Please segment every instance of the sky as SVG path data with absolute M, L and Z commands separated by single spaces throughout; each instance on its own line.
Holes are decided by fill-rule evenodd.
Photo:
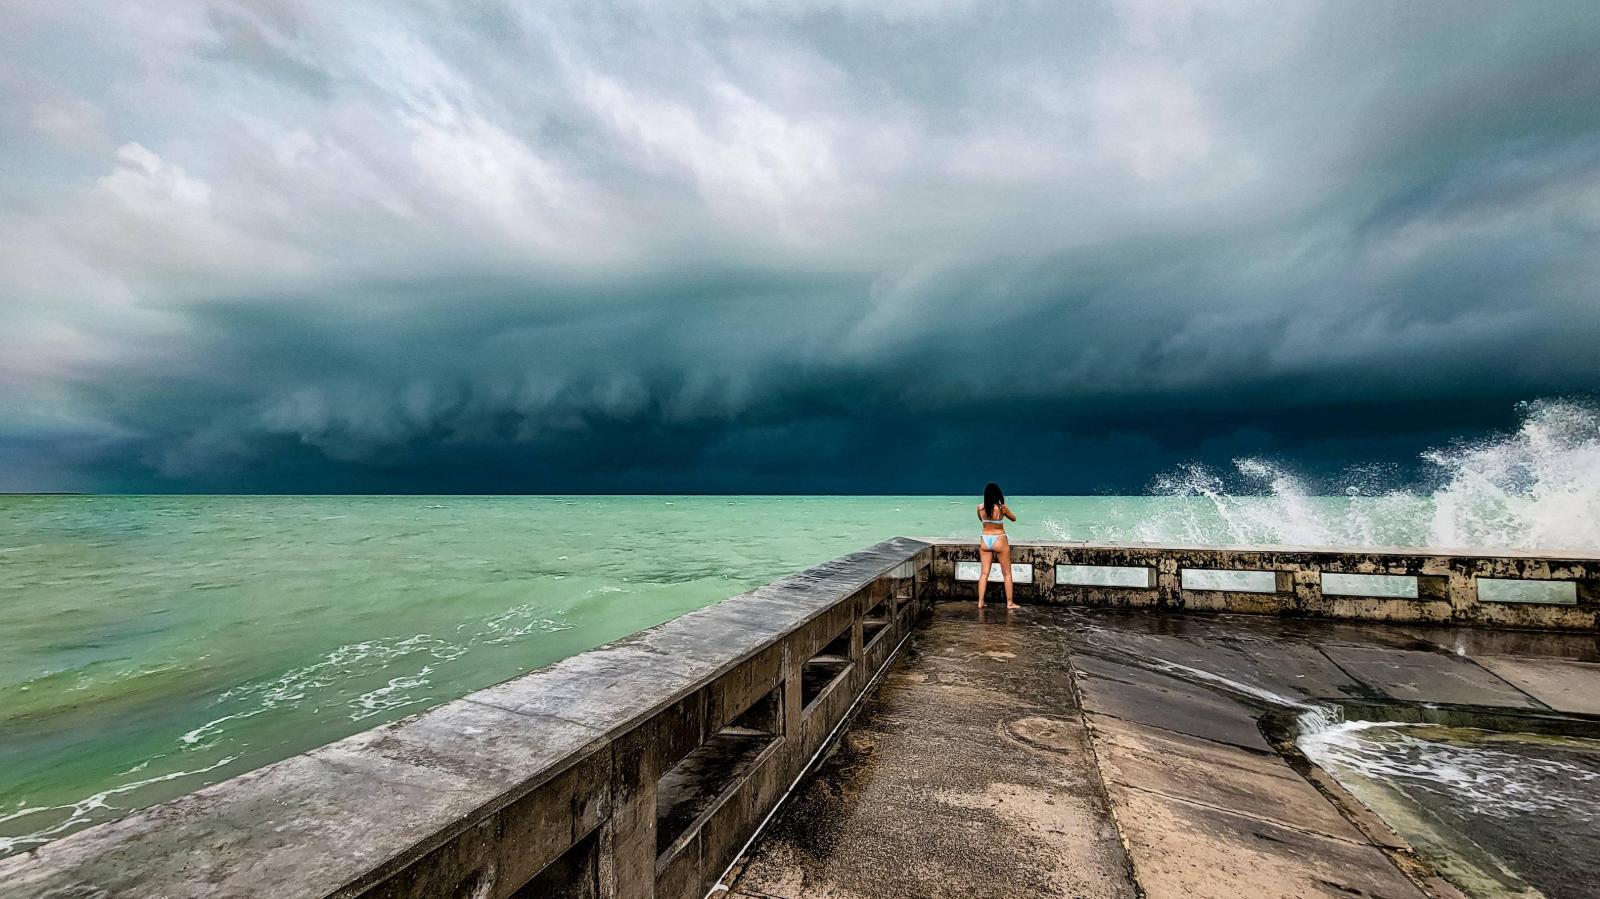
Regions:
M 1270 457 L 1337 487 L 1346 468 L 1392 480 L 1422 477 L 1418 452 L 1514 427 L 1519 401 L 1600 391 L 1600 16 L 1589 2 L 961 2 L 957 0 L 642 2 L 105 2 L 0 0 L 0 491 L 975 493 L 990 479 L 1016 494 L 1140 492 L 1176 464 Z

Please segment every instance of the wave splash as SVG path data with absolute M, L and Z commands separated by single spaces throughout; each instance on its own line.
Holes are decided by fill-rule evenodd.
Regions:
M 1314 490 L 1309 480 L 1278 463 L 1257 458 L 1237 458 L 1228 476 L 1200 464 L 1187 464 L 1154 479 L 1151 494 L 1189 501 L 1154 505 L 1136 521 L 1116 524 L 1092 523 L 1075 535 L 1070 524 L 1060 521 L 1046 523 L 1058 538 L 1115 541 L 1176 542 L 1209 545 L 1265 544 L 1600 550 L 1600 405 L 1588 400 L 1546 399 L 1521 403 L 1518 429 L 1488 440 L 1431 450 L 1422 455 L 1432 474 L 1425 487 L 1375 492 L 1369 488 L 1378 472 L 1371 468 L 1352 468 L 1329 489 Z
M 1600 548 L 1600 405 L 1572 400 L 1544 400 L 1524 404 L 1522 426 L 1510 437 L 1480 445 L 1428 453 L 1423 458 L 1451 474 L 1447 483 L 1432 495 L 1431 533 L 1440 546 L 1488 545 L 1535 549 L 1570 548 Z

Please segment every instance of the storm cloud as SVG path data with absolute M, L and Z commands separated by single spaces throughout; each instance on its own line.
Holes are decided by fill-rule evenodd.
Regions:
M 1600 24 L 1591 4 L 1181 2 L 580 3 L 20 2 L 0 35 L 0 489 L 503 492 L 963 492 L 994 477 L 1018 493 L 1136 490 L 1177 462 L 1259 453 L 1320 473 L 1363 462 L 1408 469 L 1422 448 L 1510 425 L 1519 399 L 1600 389 Z

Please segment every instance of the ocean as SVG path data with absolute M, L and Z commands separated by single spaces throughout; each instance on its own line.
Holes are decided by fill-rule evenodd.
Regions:
M 894 535 L 976 537 L 973 497 L 712 497 L 708 496 L 444 497 L 0 496 L 0 857 L 465 694 Z M 1321 496 L 1290 472 L 1260 460 L 1243 459 L 1227 474 L 1190 467 L 1155 480 L 1152 495 L 1127 497 L 1012 497 L 1015 538 L 1172 541 L 1199 544 L 1270 543 L 1598 549 L 1600 545 L 1600 437 L 1593 412 L 1531 410 L 1522 430 L 1500 441 L 1435 455 L 1439 482 L 1425 490 Z

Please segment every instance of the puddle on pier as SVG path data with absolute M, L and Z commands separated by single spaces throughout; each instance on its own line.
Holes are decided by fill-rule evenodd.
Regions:
M 1359 721 L 1335 723 L 1300 736 L 1296 746 L 1404 837 L 1458 887 L 1476 899 L 1507 897 L 1591 897 L 1596 895 L 1591 866 L 1600 846 L 1600 740 L 1490 731 L 1468 727 Z

